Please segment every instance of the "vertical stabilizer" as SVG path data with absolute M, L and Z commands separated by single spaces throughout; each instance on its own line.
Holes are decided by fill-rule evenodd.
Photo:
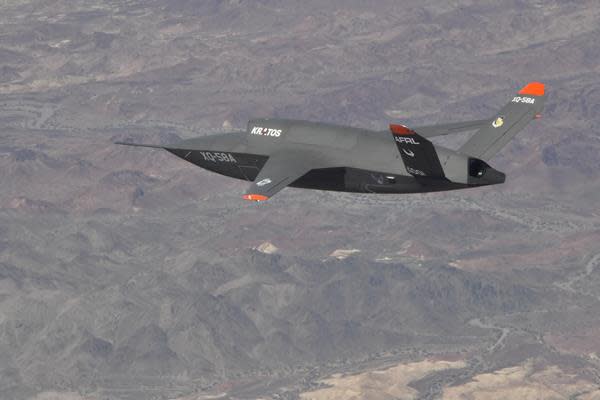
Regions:
M 438 156 L 434 146 L 431 142 L 410 129 L 402 125 L 390 125 L 390 129 L 399 152 L 406 168 L 409 173 L 419 179 L 428 179 L 432 178 L 439 179 L 443 179 L 445 175 Z
M 506 106 L 503 107 L 491 121 L 489 125 L 485 126 L 478 131 L 459 149 L 460 152 L 483 160 L 489 160 L 496 154 L 520 131 L 533 119 L 539 118 L 544 106 L 545 98 L 545 88 L 544 84 L 537 82 L 531 82 L 519 91 Z

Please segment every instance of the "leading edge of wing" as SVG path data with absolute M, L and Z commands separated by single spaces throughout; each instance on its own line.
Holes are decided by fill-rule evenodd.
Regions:
M 154 148 L 159 149 L 165 149 L 165 146 L 158 145 L 142 144 L 134 143 L 122 142 L 118 141 L 113 143 L 117 145 L 122 145 L 136 147 Z
M 433 137 L 446 135 L 480 129 L 485 126 L 490 124 L 491 119 L 465 121 L 453 123 L 448 123 L 425 126 L 417 127 L 411 127 L 412 130 L 424 137 Z

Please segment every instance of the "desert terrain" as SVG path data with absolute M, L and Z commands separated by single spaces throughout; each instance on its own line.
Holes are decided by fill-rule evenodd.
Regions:
M 600 45 L 600 8 L 595 0 L 478 2 L 394 1 L 153 0 L 143 1 L 24 0 L 0 2 L 0 399 L 56 400 L 145 399 L 340 399 L 344 398 L 469 399 L 516 398 L 596 399 L 600 397 Z M 298 118 L 384 130 L 391 123 L 418 125 L 486 118 L 506 103 L 521 86 L 533 80 L 546 83 L 548 98 L 542 119 L 533 122 L 490 163 L 508 175 L 502 186 L 436 194 L 375 196 L 286 189 L 265 204 L 249 204 L 240 198 L 248 183 L 213 175 L 159 150 L 127 148 L 112 144 L 120 139 L 161 145 L 185 138 L 243 129 L 252 117 Z M 435 140 L 455 148 L 467 138 L 463 136 Z

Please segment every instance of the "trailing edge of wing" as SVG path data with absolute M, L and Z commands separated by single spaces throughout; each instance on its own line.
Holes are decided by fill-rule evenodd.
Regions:
M 265 201 L 280 191 L 306 174 L 312 169 L 324 167 L 318 158 L 296 153 L 288 152 L 283 151 L 270 156 L 256 178 L 243 197 L 244 199 L 252 201 Z

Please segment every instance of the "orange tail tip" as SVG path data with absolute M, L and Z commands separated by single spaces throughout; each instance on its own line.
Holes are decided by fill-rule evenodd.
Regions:
M 415 133 L 414 131 L 413 131 L 409 128 L 403 125 L 394 124 L 390 124 L 390 129 L 394 136 L 395 135 L 411 135 Z
M 545 86 L 543 83 L 537 82 L 531 82 L 521 89 L 518 93 L 521 95 L 543 96 L 544 96 L 545 92 Z
M 243 196 L 244 199 L 250 201 L 254 201 L 259 202 L 268 200 L 270 198 L 265 196 L 256 194 L 249 194 Z

